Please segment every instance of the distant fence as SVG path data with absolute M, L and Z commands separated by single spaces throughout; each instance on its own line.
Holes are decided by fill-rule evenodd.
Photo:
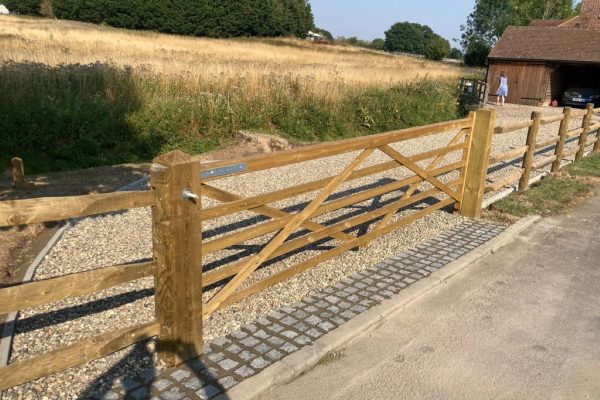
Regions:
M 130 327 L 84 340 L 63 348 L 0 368 L 0 389 L 12 387 L 104 356 L 157 335 L 159 358 L 171 365 L 177 365 L 202 354 L 203 320 L 216 311 L 285 280 L 338 255 L 364 245 L 378 237 L 453 204 L 466 217 L 480 217 L 493 134 L 530 126 L 527 149 L 491 156 L 492 163 L 526 154 L 522 177 L 528 177 L 532 167 L 531 151 L 547 142 L 534 145 L 536 130 L 544 122 L 539 116 L 517 127 L 495 128 L 495 111 L 479 110 L 464 119 L 352 139 L 309 146 L 294 150 L 219 162 L 201 163 L 199 159 L 177 151 L 155 158 L 151 168 L 151 190 L 67 197 L 0 201 L 0 227 L 69 219 L 142 207 L 152 207 L 154 261 L 107 267 L 50 279 L 24 283 L 0 289 L 0 315 L 92 293 L 145 277 L 155 276 L 156 319 L 143 325 Z M 244 198 L 217 187 L 220 179 L 356 152 L 340 172 L 326 178 Z M 247 281 L 260 268 L 268 268 L 268 261 L 301 250 L 312 243 L 334 237 L 339 243 L 313 257 L 287 267 L 259 280 Z M 202 224 L 233 214 L 249 212 L 269 219 L 265 222 L 251 225 L 208 239 L 201 238 Z M 210 269 L 202 261 L 203 257 L 262 237 L 264 242 L 248 255 Z M 368 210 L 335 223 L 325 225 L 315 219 L 393 193 L 400 193 L 398 198 Z M 348 193 L 339 191 L 342 185 L 356 179 L 383 174 L 399 168 L 411 172 L 407 177 Z M 420 154 L 405 155 L 390 144 L 442 134 L 449 135 L 445 146 L 423 150 Z M 591 108 L 581 130 L 567 132 L 568 111 L 551 121 L 564 121 L 557 140 L 557 159 L 570 152 L 564 145 L 567 138 L 579 135 L 584 144 L 590 130 L 599 127 L 589 125 Z M 315 196 L 299 211 L 294 213 L 270 206 L 280 201 L 311 193 Z M 385 153 L 388 161 L 360 167 L 376 150 Z M 208 301 L 203 302 L 202 293 L 211 288 L 218 288 Z M 211 199 L 221 204 L 202 208 L 202 198 Z M 356 227 L 374 223 L 373 228 L 364 232 Z M 397 218 L 397 213 L 408 208 L 412 211 Z
M 587 150 L 594 151 L 600 151 L 599 135 L 600 131 L 600 123 L 592 124 L 592 117 L 599 109 L 594 110 L 593 105 L 588 104 L 585 113 L 579 115 L 582 121 L 581 126 L 575 130 L 570 130 L 571 121 L 576 117 L 574 111 L 569 107 L 564 108 L 561 115 L 544 118 L 540 112 L 533 112 L 530 120 L 517 123 L 512 125 L 496 127 L 494 131 L 495 135 L 506 134 L 527 128 L 528 132 L 525 143 L 521 147 L 500 153 L 493 154 L 490 159 L 490 165 L 504 163 L 508 164 L 522 159 L 520 168 L 495 180 L 486 186 L 486 192 L 494 192 L 518 182 L 518 191 L 529 189 L 532 173 L 551 165 L 551 172 L 556 172 L 560 169 L 563 158 L 574 156 L 574 160 L 581 160 Z M 554 136 L 544 140 L 538 140 L 538 134 L 541 126 L 560 122 L 560 127 Z M 552 155 L 536 162 L 535 157 L 541 151 L 552 152 Z M 574 138 L 578 138 L 574 144 Z

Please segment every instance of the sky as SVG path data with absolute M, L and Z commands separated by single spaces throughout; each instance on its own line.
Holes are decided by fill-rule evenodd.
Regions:
M 330 31 L 334 37 L 341 36 L 350 37 L 355 36 L 361 39 L 371 40 L 377 38 L 384 38 L 384 32 L 397 22 L 414 22 L 430 26 L 435 32 L 449 40 L 455 47 L 459 46 L 451 40 L 460 38 L 460 25 L 465 23 L 468 15 L 473 11 L 475 0 L 310 0 L 317 27 Z

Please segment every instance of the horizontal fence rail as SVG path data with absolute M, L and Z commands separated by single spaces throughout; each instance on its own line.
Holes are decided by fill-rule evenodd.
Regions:
M 512 164 L 521 160 L 520 168 L 496 178 L 493 182 L 486 184 L 485 192 L 495 192 L 519 182 L 519 190 L 525 190 L 529 187 L 531 174 L 552 164 L 551 173 L 559 170 L 564 159 L 575 156 L 575 160 L 580 160 L 586 151 L 600 151 L 600 122 L 591 123 L 594 115 L 600 113 L 600 108 L 594 109 L 592 105 L 588 105 L 585 111 L 576 111 L 567 106 L 561 115 L 543 118 L 539 112 L 533 113 L 530 121 L 525 121 L 494 129 L 495 134 L 513 133 L 525 128 L 529 129 L 525 146 L 499 153 L 491 154 L 489 165 Z M 555 135 L 544 140 L 537 140 L 537 131 L 543 126 L 561 121 L 560 126 Z M 581 127 L 570 129 L 570 123 L 576 120 L 581 120 Z M 552 154 L 536 161 L 541 152 L 552 152 Z M 574 147 L 573 144 L 575 138 L 579 139 Z

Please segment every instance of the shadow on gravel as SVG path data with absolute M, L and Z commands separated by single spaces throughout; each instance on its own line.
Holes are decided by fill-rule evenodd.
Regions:
M 116 364 L 104 374 L 93 381 L 80 396 L 79 399 L 119 399 L 124 398 L 133 399 L 168 398 L 179 399 L 183 398 L 196 399 L 211 399 L 221 394 L 220 399 L 227 400 L 226 389 L 218 382 L 218 378 L 202 359 L 202 357 L 189 361 L 178 367 L 160 371 L 153 363 L 153 356 L 148 347 L 150 341 L 145 341 L 137 344 Z M 140 360 L 144 366 L 140 369 Z M 148 363 L 148 368 L 144 369 Z

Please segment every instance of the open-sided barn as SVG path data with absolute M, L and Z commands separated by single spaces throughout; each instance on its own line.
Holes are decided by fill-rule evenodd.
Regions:
M 600 88 L 600 0 L 583 0 L 580 15 L 568 20 L 535 20 L 527 27 L 509 27 L 498 42 L 489 57 L 488 78 L 491 100 L 495 100 L 495 92 L 498 87 L 499 77 L 504 70 L 509 80 L 509 94 L 507 98 L 508 103 L 535 105 L 549 104 L 554 100 L 560 101 L 563 92 L 570 87 Z

